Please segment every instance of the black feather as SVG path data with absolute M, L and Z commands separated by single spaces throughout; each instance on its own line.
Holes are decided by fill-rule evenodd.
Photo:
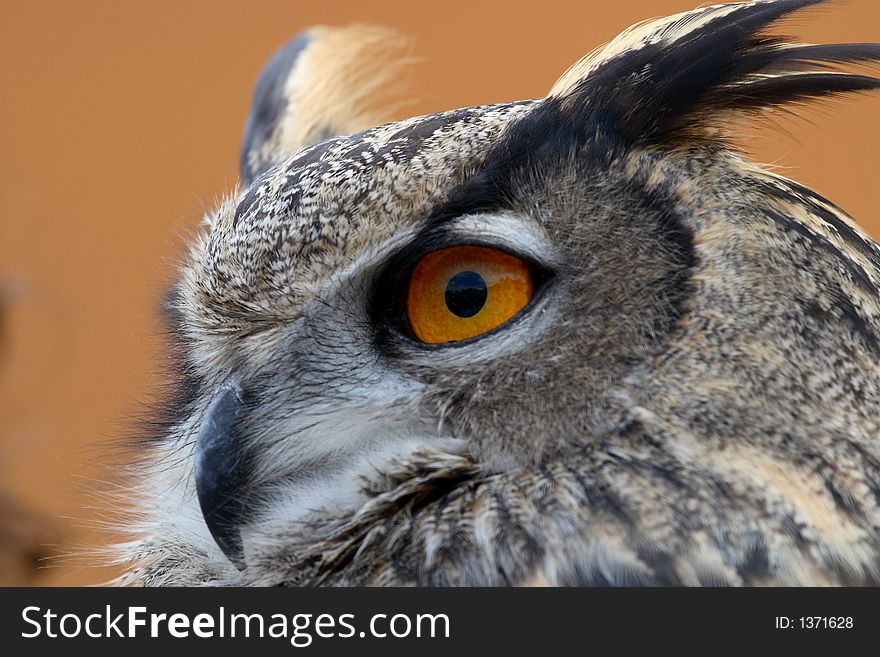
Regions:
M 880 63 L 880 44 L 863 43 L 819 45 L 787 44 L 783 38 L 768 36 L 767 28 L 793 12 L 818 4 L 826 0 L 768 0 L 754 4 L 743 3 L 731 12 L 706 20 L 707 12 L 719 12 L 719 7 L 697 10 L 658 30 L 652 37 L 602 61 L 591 60 L 583 78 L 554 91 L 512 127 L 487 156 L 485 165 L 450 196 L 449 202 L 437 213 L 439 218 L 505 207 L 521 171 L 539 171 L 548 160 L 576 156 L 580 162 L 588 158 L 600 169 L 634 146 L 680 142 L 711 135 L 706 129 L 724 127 L 731 112 L 745 112 L 832 95 L 880 88 L 880 78 L 833 70 L 843 64 Z M 698 19 L 706 22 L 687 33 Z
M 291 40 L 276 52 L 261 72 L 253 93 L 251 108 L 247 121 L 240 154 L 240 173 L 243 184 L 248 186 L 262 173 L 276 163 L 274 156 L 266 156 L 260 151 L 263 144 L 269 140 L 288 110 L 288 100 L 285 96 L 284 88 L 300 56 L 309 45 L 311 40 L 308 34 L 304 33 Z M 252 155 L 257 160 L 251 161 Z
M 848 44 L 794 45 L 781 47 L 772 53 L 771 61 L 760 67 L 750 66 L 754 69 L 760 68 L 764 72 L 770 72 L 775 69 L 788 71 L 799 70 L 798 66 L 811 67 L 827 67 L 834 64 L 855 63 L 880 63 L 880 44 L 874 43 L 852 43 Z
M 711 126 L 717 111 L 732 109 L 754 109 L 834 94 L 879 88 L 877 80 L 866 75 L 828 73 L 828 68 L 847 63 L 880 63 L 880 44 L 786 45 L 781 39 L 768 37 L 765 32 L 769 26 L 795 11 L 820 3 L 825 0 L 767 0 L 709 20 L 702 26 L 672 41 L 667 37 L 703 15 L 699 13 L 690 14 L 660 31 L 657 38 L 603 62 L 576 84 L 560 101 L 573 120 L 588 126 L 606 123 L 628 142 L 662 141 L 686 128 L 692 131 L 695 126 Z
M 719 99 L 718 106 L 725 104 L 730 107 L 745 108 L 756 108 L 777 105 L 835 94 L 880 89 L 880 79 L 864 75 L 822 72 L 808 72 L 762 79 L 739 86 L 735 90 Z

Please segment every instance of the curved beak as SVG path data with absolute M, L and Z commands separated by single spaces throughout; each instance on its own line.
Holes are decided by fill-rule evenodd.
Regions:
M 198 498 L 205 522 L 216 543 L 231 562 L 240 570 L 244 570 L 245 566 L 240 528 L 243 516 L 246 488 L 250 467 L 240 429 L 246 410 L 242 389 L 236 376 L 232 376 L 218 388 L 207 410 L 198 434 L 195 450 L 195 479 Z

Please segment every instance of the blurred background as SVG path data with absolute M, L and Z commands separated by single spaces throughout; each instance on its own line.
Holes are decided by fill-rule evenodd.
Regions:
M 700 0 L 597 0 L 528 2 L 257 0 L 245 3 L 199 0 L 0 2 L 0 536 L 0 585 L 73 585 L 99 583 L 115 575 L 112 569 L 98 567 L 88 551 L 113 539 L 101 526 L 112 522 L 95 492 L 115 475 L 113 441 L 134 431 L 162 377 L 162 346 L 156 308 L 186 243 L 206 210 L 237 181 L 238 148 L 255 76 L 272 52 L 294 34 L 311 25 L 368 22 L 391 26 L 414 38 L 415 55 L 422 59 L 408 81 L 412 99 L 398 114 L 413 115 L 470 105 L 542 96 L 570 63 L 636 21 L 693 8 Z M 833 102 L 778 119 L 775 129 L 744 132 L 743 143 L 755 157 L 831 198 L 880 238 L 878 179 L 880 95 Z M 850 0 L 808 13 L 788 30 L 814 42 L 880 41 L 880 4 L 875 0 Z

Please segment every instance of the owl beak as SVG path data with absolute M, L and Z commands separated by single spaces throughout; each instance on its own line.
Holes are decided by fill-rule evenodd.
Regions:
M 205 522 L 216 543 L 230 561 L 240 570 L 244 570 L 245 564 L 240 528 L 244 507 L 244 500 L 249 471 L 249 466 L 240 432 L 240 426 L 246 410 L 242 389 L 237 378 L 233 376 L 219 387 L 208 408 L 198 434 L 195 450 L 195 479 L 198 498 Z

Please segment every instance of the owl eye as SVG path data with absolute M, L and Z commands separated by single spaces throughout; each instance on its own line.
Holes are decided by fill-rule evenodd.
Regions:
M 512 318 L 528 304 L 534 294 L 534 283 L 531 269 L 523 260 L 504 252 L 490 248 L 471 246 L 456 246 L 435 251 L 421 258 L 414 267 L 409 279 L 406 300 L 406 313 L 410 328 L 415 337 L 423 343 L 436 344 L 463 340 L 481 335 L 503 324 Z

